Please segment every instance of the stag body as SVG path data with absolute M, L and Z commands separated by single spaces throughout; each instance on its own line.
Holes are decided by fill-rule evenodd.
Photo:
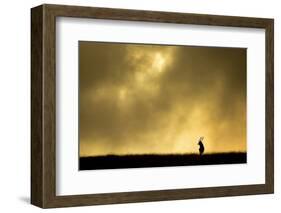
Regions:
M 203 138 L 202 136 L 199 140 L 198 144 L 199 146 L 199 152 L 200 156 L 203 155 L 204 151 L 204 148 L 205 150 L 202 140 L 203 142 Z

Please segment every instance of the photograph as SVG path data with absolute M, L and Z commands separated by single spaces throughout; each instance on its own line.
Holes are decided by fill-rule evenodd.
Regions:
M 163 9 L 147 10 L 143 7 L 105 7 L 47 4 L 43 4 L 31 8 L 31 22 L 27 28 L 31 34 L 30 65 L 30 129 L 31 142 L 30 151 L 30 204 L 42 208 L 52 208 L 146 202 L 269 194 L 274 194 L 274 35 L 275 21 L 272 15 L 253 15 L 247 16 L 237 13 L 219 15 L 216 6 L 209 4 L 211 9 L 205 13 L 191 13 L 183 10 L 179 12 L 168 9 Z
M 246 93 L 246 64 L 247 48 L 193 46 L 156 44 L 143 44 L 121 43 L 86 41 L 79 41 L 79 170 L 113 169 L 130 168 L 207 165 L 226 164 L 238 164 L 247 163 L 246 118 Z

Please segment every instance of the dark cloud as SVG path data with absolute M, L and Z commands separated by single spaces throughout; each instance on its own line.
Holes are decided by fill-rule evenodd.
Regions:
M 196 140 L 201 136 L 205 136 L 207 151 L 213 152 L 228 151 L 246 151 L 246 49 L 238 48 L 224 48 L 173 46 L 145 45 L 86 42 L 79 42 L 79 74 L 80 96 L 80 149 L 82 155 L 90 155 L 140 153 L 194 152 L 196 148 Z

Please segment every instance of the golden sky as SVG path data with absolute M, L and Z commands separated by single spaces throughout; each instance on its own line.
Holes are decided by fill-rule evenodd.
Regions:
M 80 156 L 91 156 L 113 154 L 164 154 L 191 153 L 198 152 L 198 140 L 202 135 L 204 138 L 205 152 L 217 152 L 246 151 L 246 48 L 230 48 L 179 46 L 132 44 L 92 42 L 79 41 L 79 84 L 80 90 L 79 112 Z

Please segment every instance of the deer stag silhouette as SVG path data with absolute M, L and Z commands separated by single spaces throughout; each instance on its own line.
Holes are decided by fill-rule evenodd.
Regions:
M 202 156 L 204 152 L 205 149 L 202 140 L 203 142 L 204 137 L 200 137 L 198 144 L 199 146 L 199 152 L 200 156 Z

